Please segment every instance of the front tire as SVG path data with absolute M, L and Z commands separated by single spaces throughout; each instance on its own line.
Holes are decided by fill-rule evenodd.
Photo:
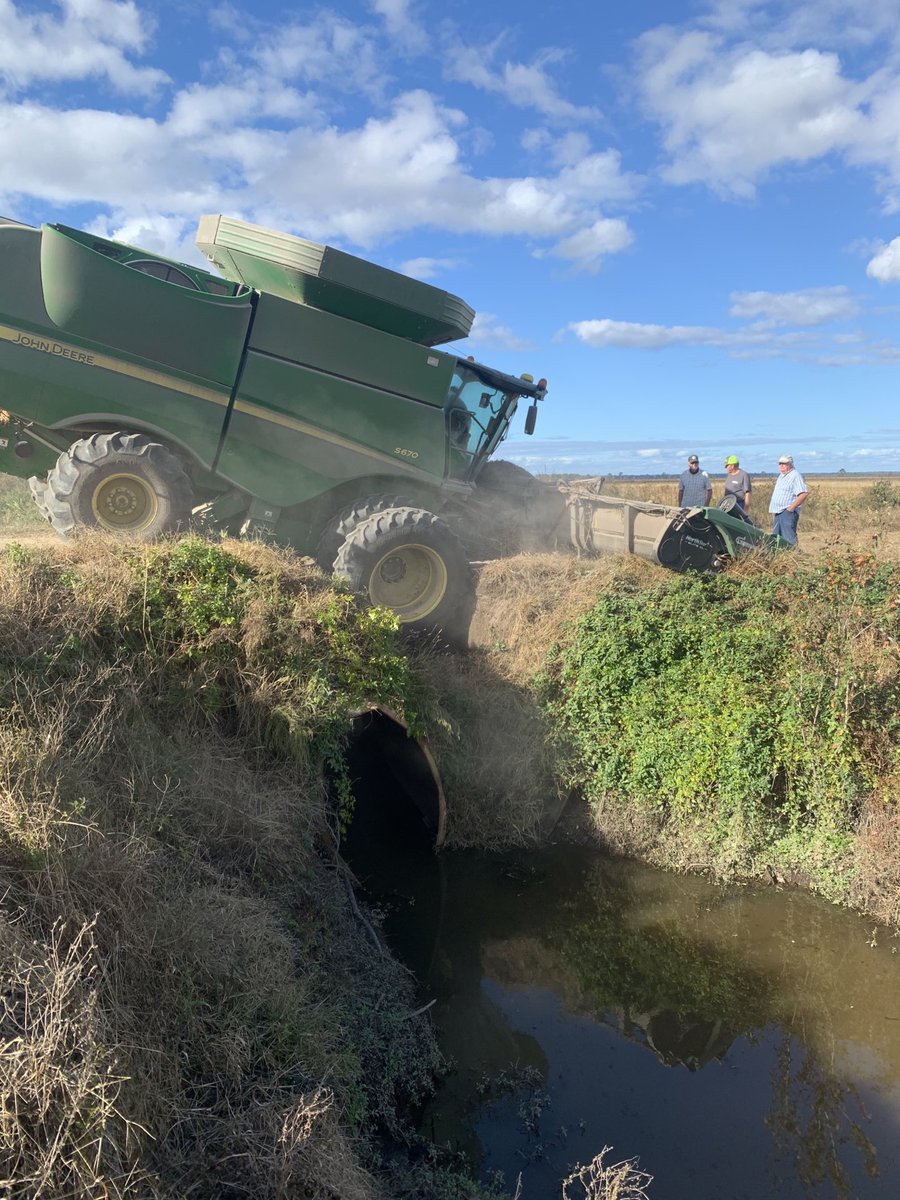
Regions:
M 328 574 L 333 571 L 337 555 L 343 543 L 352 531 L 363 521 L 375 514 L 391 508 L 414 507 L 409 500 L 398 496 L 380 495 L 372 495 L 356 501 L 338 512 L 324 528 L 319 540 L 316 552 L 316 561 L 320 568 Z
M 141 434 L 116 432 L 96 434 L 78 441 L 62 454 L 49 474 L 43 496 L 46 513 L 56 533 L 64 539 L 86 529 L 101 529 L 117 535 L 147 541 L 188 526 L 192 504 L 191 484 L 180 461 L 164 446 Z
M 333 572 L 348 583 L 351 589 L 366 596 L 372 604 L 392 609 L 405 631 L 442 630 L 455 643 L 464 641 L 473 605 L 474 590 L 473 577 L 461 542 L 444 522 L 426 510 L 409 507 L 397 507 L 369 516 L 352 530 L 338 551 Z

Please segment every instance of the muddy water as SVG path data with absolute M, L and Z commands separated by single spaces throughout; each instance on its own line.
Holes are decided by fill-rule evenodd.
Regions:
M 386 917 L 386 935 L 415 971 L 454 1069 L 423 1117 L 423 1132 L 465 1153 L 485 1182 L 502 1174 L 511 1193 L 521 1174 L 523 1200 L 557 1197 L 566 1174 L 610 1145 L 609 1162 L 635 1156 L 654 1179 L 650 1200 L 789 1200 L 811 1197 L 900 1197 L 900 936 L 803 894 L 769 888 L 725 888 L 603 857 L 592 849 L 559 847 L 537 854 L 494 857 L 460 852 L 434 856 L 378 841 L 369 830 L 355 865 Z

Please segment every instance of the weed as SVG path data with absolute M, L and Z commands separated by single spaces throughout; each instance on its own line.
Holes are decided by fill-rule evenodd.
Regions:
M 646 1200 L 648 1187 L 653 1177 L 640 1170 L 637 1159 L 624 1160 L 618 1163 L 608 1165 L 603 1161 L 610 1152 L 610 1147 L 605 1147 L 587 1166 L 580 1166 L 562 1182 L 562 1200 Z
M 818 874 L 824 890 L 838 894 L 841 863 L 864 799 L 876 785 L 876 765 L 889 762 L 900 728 L 900 671 L 893 600 L 900 586 L 898 569 L 858 556 L 776 574 L 757 569 L 706 580 L 696 577 L 673 578 L 639 594 L 607 592 L 581 621 L 545 679 L 545 698 L 550 718 L 575 753 L 571 778 L 596 805 L 613 796 L 653 811 L 670 830 L 699 826 L 714 858 L 731 859 L 738 848 L 745 867 L 765 846 L 783 854 L 792 841 L 797 864 Z

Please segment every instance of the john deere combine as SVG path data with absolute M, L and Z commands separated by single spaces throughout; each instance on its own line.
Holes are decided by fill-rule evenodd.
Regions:
M 508 431 L 521 397 L 530 401 L 524 431 L 531 434 L 547 382 L 503 373 L 435 347 L 468 335 L 475 313 L 459 297 L 325 246 L 221 216 L 202 217 L 196 242 L 222 275 L 61 225 L 36 227 L 0 220 L 0 471 L 29 478 L 35 502 L 61 537 L 93 527 L 147 540 L 196 522 L 237 534 L 264 534 L 310 555 L 413 628 L 435 627 L 462 634 L 474 594 L 469 559 L 480 555 L 471 529 L 477 516 L 513 526 L 525 548 L 617 549 L 642 554 L 670 567 L 712 569 L 727 556 L 765 538 L 761 531 L 711 510 L 666 510 L 598 497 L 588 482 L 566 496 L 520 472 L 511 492 L 508 464 L 488 462 Z
M 192 517 L 235 533 L 264 533 L 317 559 L 413 627 L 457 627 L 471 598 L 471 575 L 462 541 L 437 514 L 451 500 L 466 499 L 488 457 L 507 433 L 521 396 L 531 401 L 525 431 L 531 431 L 546 383 L 510 376 L 434 347 L 467 334 L 475 314 L 462 299 L 325 246 L 214 215 L 201 220 L 197 242 L 225 277 L 60 225 L 36 229 L 8 221 L 0 223 L 0 400 L 7 424 L 0 431 L 0 470 L 29 477 L 35 502 L 62 537 L 92 526 L 146 539 L 187 526 Z

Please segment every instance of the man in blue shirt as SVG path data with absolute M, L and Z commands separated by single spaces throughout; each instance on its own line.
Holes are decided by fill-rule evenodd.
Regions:
M 712 492 L 712 487 L 708 474 L 699 468 L 699 460 L 697 454 L 693 454 L 688 457 L 688 469 L 681 474 L 678 485 L 677 503 L 679 507 L 707 507 L 711 504 Z
M 779 477 L 776 481 L 769 506 L 769 512 L 773 514 L 773 532 L 791 545 L 797 546 L 797 528 L 799 520 L 799 509 L 809 494 L 804 479 L 794 466 L 792 456 L 785 454 L 779 458 Z

